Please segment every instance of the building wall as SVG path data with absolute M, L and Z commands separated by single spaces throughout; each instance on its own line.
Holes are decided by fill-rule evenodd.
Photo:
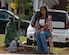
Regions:
M 7 10 L 11 10 L 10 3 L 11 0 L 0 0 L 0 7 L 6 7 Z
M 52 0 L 32 0 L 33 2 L 32 7 L 33 5 L 33 9 L 34 11 L 38 9 L 42 6 L 44 5 L 45 6 L 48 8 L 51 8 L 55 2 L 55 4 L 56 4 L 55 0 L 50 1 Z M 13 11 L 10 6 L 11 0 L 0 0 L 0 7 L 6 7 L 8 10 Z M 52 5 L 50 7 L 50 3 L 51 1 Z M 62 2 L 60 0 L 58 1 Z M 58 7 L 59 7 L 59 6 L 58 5 Z M 17 11 L 18 11 L 18 10 L 17 9 Z M 25 11 L 25 10 L 24 9 L 24 11 Z M 28 10 L 27 9 L 27 11 L 28 11 Z
M 67 4 L 67 0 L 59 0 L 59 5 L 53 7 L 53 9 L 57 9 L 64 10 L 68 10 L 66 8 Z
M 59 0 L 33 0 L 33 9 L 34 11 L 38 10 L 41 6 L 45 6 L 49 9 L 55 5 L 59 4 Z

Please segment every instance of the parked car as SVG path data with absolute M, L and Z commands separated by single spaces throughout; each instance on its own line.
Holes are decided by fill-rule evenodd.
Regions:
M 68 46 L 69 48 L 69 22 L 68 13 L 66 11 L 60 10 L 55 10 L 49 9 L 48 12 L 49 15 L 52 15 L 52 20 L 53 34 L 53 42 L 55 47 L 63 47 Z M 27 43 L 28 45 L 32 45 L 34 39 L 35 43 L 36 43 L 36 39 L 34 38 L 35 28 L 34 28 L 36 20 L 37 20 L 38 17 L 39 19 L 40 11 L 36 11 L 34 15 L 32 16 L 31 23 L 30 23 L 28 28 L 27 31 Z
M 5 9 L 0 9 L 0 34 L 4 34 L 5 33 L 5 29 L 6 25 L 9 20 L 9 17 L 15 17 L 15 21 L 17 28 L 18 28 L 18 21 L 19 17 L 17 15 L 13 15 L 15 14 Z M 25 35 L 27 34 L 25 33 L 29 24 L 30 23 L 26 22 L 26 19 L 23 23 L 22 21 L 20 27 L 21 27 L 20 32 L 20 34 L 24 36 Z M 17 29 L 17 30 L 18 30 L 18 29 Z

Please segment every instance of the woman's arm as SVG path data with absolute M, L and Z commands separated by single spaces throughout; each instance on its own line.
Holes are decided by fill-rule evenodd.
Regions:
M 39 27 L 39 22 L 36 22 L 35 26 L 35 30 L 37 34 L 41 32 L 40 25 Z
M 38 30 L 38 21 L 36 21 L 35 28 L 35 30 Z
M 51 30 L 52 26 L 51 25 L 52 17 L 53 16 L 49 15 L 47 20 L 46 21 L 45 25 L 42 29 L 42 30 L 46 30 L 45 29 L 49 31 L 50 31 Z M 50 29 L 50 30 L 49 30 L 49 29 Z
M 46 29 L 47 30 L 48 29 L 48 25 L 45 24 L 45 26 L 41 28 L 41 32 L 42 31 Z

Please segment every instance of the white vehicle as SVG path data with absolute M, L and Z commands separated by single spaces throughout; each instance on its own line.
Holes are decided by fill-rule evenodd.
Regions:
M 60 10 L 48 10 L 48 14 L 52 15 L 52 20 L 53 34 L 53 38 L 54 46 L 59 47 L 69 47 L 69 27 L 68 14 L 66 11 Z M 39 15 L 39 11 L 38 11 L 35 13 L 36 14 L 32 16 L 32 19 L 30 24 L 27 30 L 27 43 L 28 45 L 32 45 L 34 39 L 35 41 L 36 44 L 36 39 L 34 37 L 35 29 L 33 24 L 36 24 L 32 22 L 35 21 L 36 21 Z

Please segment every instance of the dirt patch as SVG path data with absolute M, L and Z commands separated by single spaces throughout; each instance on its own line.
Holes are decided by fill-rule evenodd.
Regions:
M 23 46 L 18 47 L 18 48 L 17 52 L 15 52 L 13 53 L 20 54 L 33 54 L 37 53 L 37 48 L 32 46 L 23 45 Z M 1 48 L 0 53 L 0 54 L 5 53 L 9 53 L 5 48 Z
M 17 52 L 12 53 L 12 54 L 16 53 L 14 54 L 38 54 L 37 47 L 38 46 L 34 46 L 25 45 L 18 47 L 18 48 Z M 53 48 L 52 50 L 50 49 L 51 52 L 55 54 L 69 54 L 69 48 Z M 0 54 L 4 53 L 2 54 L 6 53 L 4 54 L 11 54 L 7 51 L 4 51 L 4 49 L 0 49 Z
M 36 53 L 37 53 L 37 48 L 32 46 L 27 46 L 26 45 L 18 47 L 18 52 L 17 53 L 24 54 L 28 54 L 31 53 L 29 54 Z

